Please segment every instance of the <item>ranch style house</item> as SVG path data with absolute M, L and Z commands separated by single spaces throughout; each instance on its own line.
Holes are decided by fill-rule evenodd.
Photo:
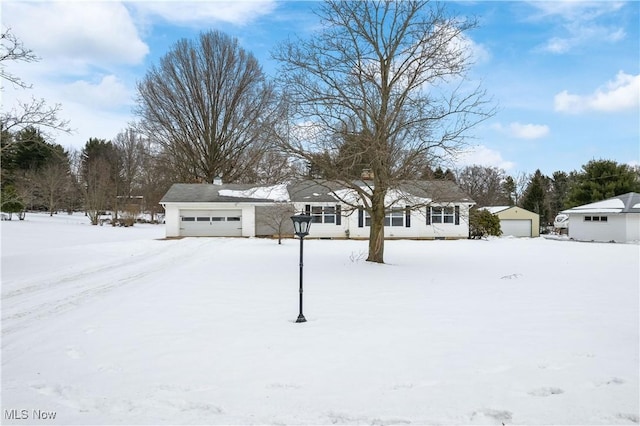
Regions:
M 292 236 L 293 232 L 289 215 L 304 212 L 313 217 L 309 238 L 344 238 L 365 239 L 369 237 L 370 218 L 363 208 L 356 191 L 328 182 L 306 180 L 292 183 L 269 186 L 259 186 L 248 184 L 202 184 L 173 184 L 160 202 L 165 211 L 166 237 L 270 237 L 278 234 L 277 227 L 273 222 L 278 220 L 276 212 L 281 212 L 282 234 Z M 394 202 L 385 218 L 385 238 L 426 239 L 454 239 L 469 238 L 469 209 L 476 203 L 453 182 L 445 180 L 407 182 L 395 190 L 388 191 L 389 203 Z M 371 182 L 363 181 L 357 185 L 364 189 L 370 189 Z

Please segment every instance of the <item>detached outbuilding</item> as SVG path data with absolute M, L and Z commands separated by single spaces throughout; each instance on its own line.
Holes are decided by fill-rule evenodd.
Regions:
M 570 238 L 581 241 L 622 242 L 640 241 L 640 194 L 633 192 L 565 210 L 561 213 L 569 215 L 568 233 Z
M 539 237 L 539 215 L 519 207 L 513 206 L 493 206 L 480 208 L 488 211 L 500 219 L 500 224 L 503 236 L 526 237 Z

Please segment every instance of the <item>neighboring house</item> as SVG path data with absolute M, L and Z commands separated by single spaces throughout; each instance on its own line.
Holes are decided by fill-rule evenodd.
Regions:
M 539 215 L 519 207 L 513 206 L 493 206 L 489 207 L 482 207 L 481 210 L 486 210 L 499 218 L 502 234 L 502 236 L 527 237 L 539 237 Z
M 350 207 L 345 201 L 356 205 L 358 198 L 355 191 L 328 184 L 323 184 L 312 181 L 302 181 L 291 184 L 284 184 L 265 187 L 243 184 L 174 184 L 160 201 L 165 210 L 166 237 L 196 236 L 240 236 L 247 237 L 276 235 L 274 227 L 266 225 L 268 212 L 288 204 L 298 213 L 305 212 L 313 216 L 309 238 L 369 238 L 370 219 L 364 209 Z M 390 238 L 451 239 L 468 238 L 469 229 L 468 222 L 469 209 L 474 203 L 455 183 L 448 181 L 417 181 L 405 183 L 400 190 L 389 191 L 389 196 L 399 200 L 385 218 L 385 237 Z M 293 234 L 288 218 L 284 233 L 289 235 Z
M 601 201 L 575 207 L 561 212 L 569 216 L 569 237 L 575 240 L 584 241 L 617 242 L 631 242 L 640 240 L 640 194 L 631 192 Z

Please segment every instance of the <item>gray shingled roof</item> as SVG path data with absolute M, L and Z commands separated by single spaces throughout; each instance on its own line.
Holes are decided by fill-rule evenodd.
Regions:
M 188 184 L 181 183 L 177 184 L 173 184 L 160 201 L 160 203 L 175 202 L 272 202 L 272 200 L 267 199 L 245 198 L 225 196 L 219 195 L 218 191 L 223 190 L 230 190 L 241 191 L 250 189 L 257 186 L 253 184 L 224 184 L 220 185 L 210 184 Z
M 330 193 L 335 190 L 343 189 L 344 187 L 331 182 L 321 182 L 309 180 L 299 181 L 291 184 L 287 187 L 290 197 L 293 202 L 335 202 L 336 198 Z
M 208 184 L 173 184 L 160 203 L 175 202 L 270 202 L 274 200 L 223 196 L 219 195 L 218 191 L 223 190 L 243 191 L 260 186 L 253 184 L 224 184 L 220 185 Z M 440 180 L 438 181 L 409 181 L 401 185 L 399 189 L 416 197 L 427 198 L 437 202 L 461 202 L 474 203 L 474 201 L 452 181 Z M 291 183 L 286 187 L 292 202 L 335 202 L 336 198 L 330 194 L 334 190 L 344 189 L 344 187 L 334 182 L 322 182 L 307 180 Z
M 448 180 L 432 180 L 430 181 L 409 181 L 401 185 L 400 189 L 418 197 L 428 198 L 436 202 L 444 203 L 451 202 L 456 202 L 475 203 L 471 197 L 462 190 L 455 182 Z

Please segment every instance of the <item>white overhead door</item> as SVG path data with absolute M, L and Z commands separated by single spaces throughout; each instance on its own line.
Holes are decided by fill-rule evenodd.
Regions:
M 180 236 L 218 236 L 222 237 L 235 236 L 242 236 L 242 210 L 180 210 Z
M 526 237 L 531 237 L 532 233 L 532 220 L 527 220 L 504 219 L 500 221 L 502 233 L 503 236 Z

